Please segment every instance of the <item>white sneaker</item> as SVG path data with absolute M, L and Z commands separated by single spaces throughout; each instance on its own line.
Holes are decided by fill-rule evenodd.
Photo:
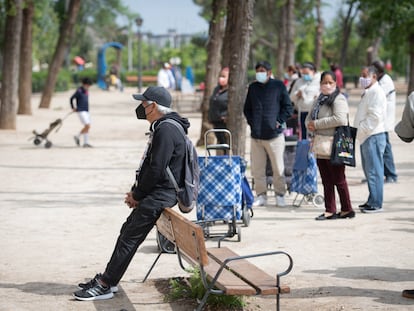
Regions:
M 263 195 L 259 195 L 256 199 L 253 204 L 253 206 L 262 206 L 266 205 L 267 201 L 267 199 L 266 195 L 262 194 Z
M 284 195 L 276 195 L 276 206 L 281 207 L 285 207 L 286 205 Z

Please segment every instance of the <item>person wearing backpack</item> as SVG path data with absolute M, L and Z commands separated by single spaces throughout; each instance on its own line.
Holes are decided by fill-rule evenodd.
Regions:
M 133 98 L 142 102 L 135 110 L 138 119 L 145 119 L 150 123 L 148 144 L 136 171 L 136 180 L 130 191 L 126 193 L 125 203 L 132 211 L 122 227 L 111 257 L 104 272 L 97 275 L 88 282 L 78 284 L 79 290 L 73 293 L 75 299 L 87 301 L 109 299 L 118 291 L 117 286 L 138 248 L 152 229 L 165 208 L 173 207 L 177 202 L 177 192 L 167 171 L 168 166 L 179 186 L 184 184 L 184 163 L 186 154 L 187 142 L 183 137 L 182 131 L 186 134 L 190 125 L 189 121 L 171 110 L 171 94 L 163 87 L 150 87 L 142 94 L 134 94 Z M 182 130 L 177 126 L 181 126 Z

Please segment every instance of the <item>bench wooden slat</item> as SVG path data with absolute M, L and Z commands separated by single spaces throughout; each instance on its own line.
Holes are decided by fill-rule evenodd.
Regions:
M 216 282 L 216 287 L 224 291 L 228 295 L 256 295 L 257 291 L 251 286 L 235 275 L 227 270 L 223 270 L 223 271 Z M 218 263 L 212 259 L 210 259 L 208 266 L 204 267 L 205 272 L 210 276 L 209 278 L 210 282 L 220 267 Z
M 203 229 L 198 225 L 190 221 L 186 218 L 169 208 L 165 208 L 163 212 L 171 222 L 173 229 L 176 246 L 187 256 L 191 258 L 196 261 L 203 266 L 207 266 L 209 260 L 208 260 L 206 248 L 205 246 Z
M 278 289 L 276 287 L 276 279 L 247 260 L 243 259 L 229 262 L 228 267 L 247 282 L 259 290 L 260 295 L 274 295 L 278 293 Z M 209 256 L 215 260 L 221 262 L 230 257 L 235 257 L 240 256 L 230 249 L 226 247 L 222 247 L 220 248 L 211 248 L 207 249 Z M 286 286 L 281 286 L 280 293 L 290 293 L 290 288 Z
M 165 213 L 162 213 L 156 224 L 158 230 L 164 237 L 170 241 L 174 242 L 175 240 L 172 225 L 171 227 L 171 223 Z

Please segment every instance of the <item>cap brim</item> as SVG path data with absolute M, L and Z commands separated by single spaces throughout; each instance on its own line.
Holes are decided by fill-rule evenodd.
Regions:
M 144 94 L 134 94 L 132 95 L 134 99 L 141 101 L 143 101 L 148 100 L 142 95 Z

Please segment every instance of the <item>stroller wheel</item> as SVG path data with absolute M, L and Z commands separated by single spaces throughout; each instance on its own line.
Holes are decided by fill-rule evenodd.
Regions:
M 52 146 L 52 142 L 51 141 L 47 141 L 45 144 L 45 148 L 50 148 Z
M 35 146 L 36 145 L 39 145 L 41 143 L 41 139 L 40 139 L 36 137 L 33 142 Z
M 316 194 L 313 198 L 312 203 L 313 201 L 313 203 L 316 207 L 320 207 L 323 206 L 324 202 L 324 197 L 322 195 L 318 194 Z

